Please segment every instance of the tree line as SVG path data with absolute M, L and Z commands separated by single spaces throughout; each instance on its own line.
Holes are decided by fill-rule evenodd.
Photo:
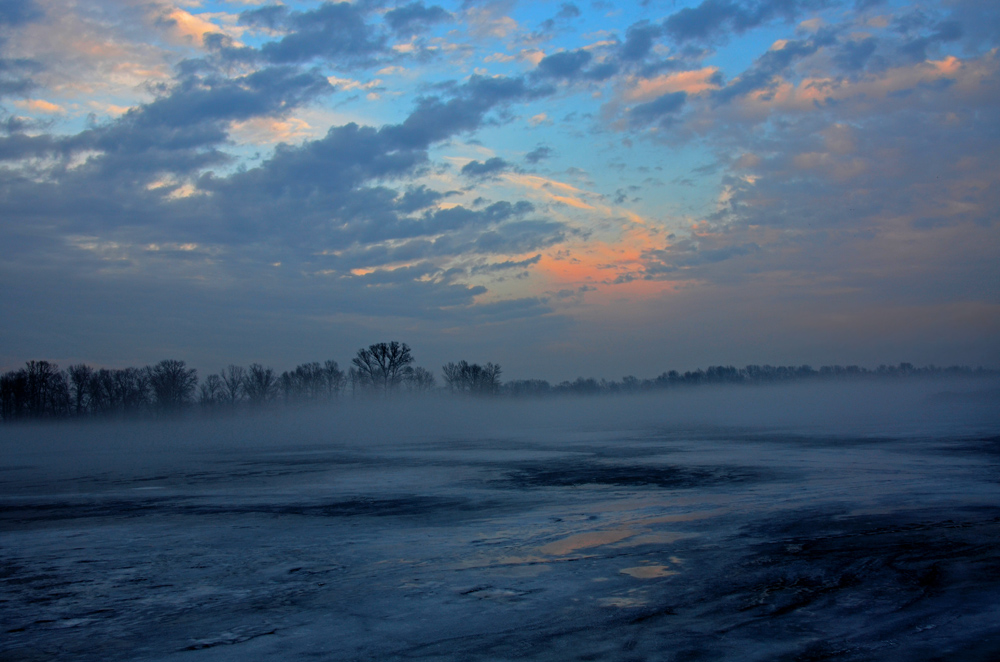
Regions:
M 168 359 L 151 366 L 108 369 L 79 364 L 60 370 L 56 364 L 44 360 L 28 361 L 23 368 L 0 375 L 0 418 L 4 421 L 77 417 L 122 417 L 171 414 L 197 406 L 205 411 L 331 401 L 344 396 L 388 396 L 399 391 L 424 393 L 437 392 L 483 396 L 527 397 L 564 394 L 593 395 L 641 392 L 710 384 L 762 384 L 821 379 L 859 379 L 957 375 L 996 375 L 996 371 L 958 366 L 943 368 L 928 366 L 919 368 L 907 363 L 870 369 L 857 366 L 787 366 L 749 365 L 743 368 L 716 366 L 680 373 L 671 369 L 650 380 L 627 376 L 618 381 L 584 378 L 553 384 L 541 379 L 501 381 L 501 367 L 491 362 L 481 365 L 463 360 L 442 365 L 443 387 L 438 388 L 434 372 L 415 365 L 409 345 L 393 341 L 373 344 L 359 349 L 345 372 L 335 360 L 305 363 L 281 374 L 256 362 L 247 367 L 231 365 L 199 382 L 197 371 L 179 360 Z

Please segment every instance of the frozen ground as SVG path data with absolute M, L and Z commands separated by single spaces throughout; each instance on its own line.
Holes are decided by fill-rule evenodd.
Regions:
M 638 397 L 509 403 L 404 402 L 344 403 L 330 409 L 193 421 L 0 428 L 0 660 L 570 660 L 996 660 L 1000 658 L 1000 394 L 996 383 L 978 381 L 697 391 Z

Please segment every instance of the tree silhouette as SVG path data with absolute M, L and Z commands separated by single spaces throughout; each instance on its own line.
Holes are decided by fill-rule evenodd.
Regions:
M 463 360 L 456 363 L 448 362 L 442 369 L 447 385 L 452 392 L 467 392 L 477 394 L 495 394 L 499 392 L 501 385 L 499 377 L 501 373 L 499 364 L 487 363 L 483 366 L 476 364 L 470 364 Z
M 254 363 L 250 365 L 244 381 L 244 389 L 248 399 L 254 405 L 258 406 L 271 400 L 274 395 L 277 388 L 277 381 L 274 372 L 271 368 L 266 368 L 260 364 Z
M 79 416 L 89 409 L 89 401 L 88 396 L 89 388 L 89 384 L 94 372 L 92 368 L 84 364 L 69 366 L 67 370 L 69 376 L 71 389 L 71 398 L 75 415 Z
M 0 376 L 0 413 L 5 421 L 17 420 L 24 417 L 27 413 L 27 405 L 28 383 L 27 372 L 23 369 L 15 371 L 10 371 Z
M 225 390 L 225 394 L 231 406 L 235 406 L 243 397 L 245 384 L 246 372 L 243 367 L 230 364 L 219 374 Z
M 228 399 L 224 383 L 220 375 L 213 374 L 208 376 L 199 388 L 199 405 L 211 407 L 227 401 Z
M 406 374 L 406 383 L 411 391 L 424 392 L 432 390 L 435 386 L 435 375 L 428 370 L 422 367 L 415 367 Z
M 413 361 L 409 348 L 406 344 L 395 341 L 372 344 L 367 348 L 359 349 L 356 356 L 352 359 L 352 364 L 359 375 L 356 379 L 358 383 L 366 383 L 375 388 L 379 388 L 386 394 L 401 383 L 405 375 L 404 371 Z
M 187 369 L 184 361 L 166 359 L 147 370 L 149 382 L 155 396 L 155 404 L 157 409 L 164 412 L 178 410 L 190 402 L 197 386 L 196 369 Z
M 334 360 L 327 360 L 324 364 L 323 368 L 328 398 L 332 398 L 338 395 L 344 386 L 345 378 L 344 372 L 340 370 L 338 363 Z

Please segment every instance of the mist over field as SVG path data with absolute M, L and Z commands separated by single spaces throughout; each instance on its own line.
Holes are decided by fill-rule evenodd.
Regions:
M 13 424 L 0 427 L 0 601 L 0 654 L 10 660 L 481 659 L 993 660 L 1000 652 L 1000 380 L 981 378 L 849 383 L 813 382 L 761 387 L 709 387 L 612 397 L 489 399 L 413 395 L 203 417 Z

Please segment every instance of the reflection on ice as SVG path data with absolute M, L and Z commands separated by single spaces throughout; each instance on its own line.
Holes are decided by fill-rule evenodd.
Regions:
M 623 530 L 597 531 L 575 534 L 563 539 L 549 543 L 539 548 L 539 551 L 545 554 L 560 556 L 569 554 L 577 550 L 607 545 L 634 536 L 636 531 L 625 529 Z
M 621 569 L 620 572 L 631 576 L 638 579 L 649 579 L 672 576 L 678 574 L 678 571 L 670 568 L 664 565 L 644 565 L 642 566 L 632 567 Z

